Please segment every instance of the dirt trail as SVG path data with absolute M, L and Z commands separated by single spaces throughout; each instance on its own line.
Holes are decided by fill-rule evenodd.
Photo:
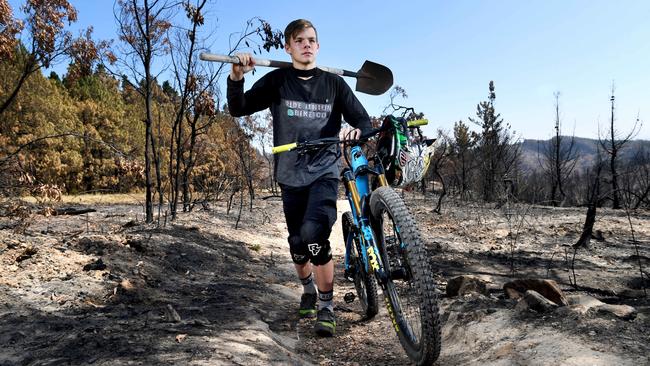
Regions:
M 362 319 L 357 302 L 346 304 L 342 296 L 354 288 L 342 278 L 342 247 L 338 222 L 332 238 L 337 266 L 335 300 L 339 326 L 333 339 L 319 339 L 312 334 L 312 322 L 298 318 L 296 310 L 300 292 L 286 247 L 285 230 L 280 201 L 258 201 L 252 213 L 245 213 L 239 229 L 235 230 L 236 212 L 227 215 L 222 207 L 182 215 L 175 223 L 159 229 L 132 221 L 142 216 L 139 206 L 119 205 L 97 207 L 97 212 L 81 216 L 37 217 L 23 235 L 5 228 L 0 233 L 0 365 L 168 365 L 310 365 L 396 365 L 409 364 L 383 310 L 371 322 Z M 478 217 L 476 211 L 457 208 L 442 216 L 431 215 L 428 202 L 410 200 L 414 213 L 419 219 L 442 292 L 447 280 L 458 274 L 475 274 L 490 282 L 491 296 L 475 295 L 440 299 L 444 323 L 441 365 L 649 364 L 648 300 L 615 300 L 635 306 L 639 314 L 631 321 L 589 312 L 583 314 L 555 312 L 543 315 L 515 309 L 515 301 L 505 299 L 499 290 L 509 275 L 509 228 L 493 213 Z M 579 210 L 556 210 L 528 215 L 531 224 L 522 229 L 516 247 L 516 264 L 520 272 L 555 277 L 565 290 L 567 274 L 562 265 L 563 255 L 550 255 L 571 240 L 583 216 Z M 635 267 L 624 234 L 625 221 L 613 214 L 604 217 L 601 226 L 608 234 L 607 245 L 598 245 L 578 260 L 580 282 L 593 287 L 606 284 L 617 290 L 632 285 Z M 643 245 L 642 257 L 648 259 L 649 234 L 642 229 L 637 233 Z M 647 216 L 638 218 L 639 227 L 650 228 Z

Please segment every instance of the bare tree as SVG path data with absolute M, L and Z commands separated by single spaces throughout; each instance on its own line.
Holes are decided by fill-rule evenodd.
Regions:
M 185 118 L 189 127 L 189 142 L 185 142 L 182 146 L 188 146 L 184 155 L 181 181 L 183 196 L 183 211 L 190 211 L 191 194 L 190 185 L 192 171 L 201 153 L 200 149 L 198 149 L 199 143 L 199 136 L 205 133 L 209 127 L 223 115 L 218 114 L 215 109 L 215 104 L 213 98 L 214 92 L 206 90 L 194 98 L 192 104 L 193 114 L 187 114 Z M 182 153 L 184 149 L 180 151 Z
M 385 116 L 389 114 L 394 114 L 401 113 L 400 117 L 404 118 L 408 121 L 424 118 L 424 113 L 420 112 L 421 113 L 416 112 L 413 107 L 409 107 L 402 105 L 397 104 L 396 101 L 397 98 L 407 99 L 408 97 L 405 89 L 399 85 L 395 85 L 389 93 L 390 103 L 386 106 L 384 108 L 381 115 Z
M 432 175 L 437 178 L 441 185 L 441 189 L 438 196 L 438 200 L 436 206 L 433 211 L 439 214 L 441 213 L 442 202 L 447 193 L 447 184 L 443 172 L 450 161 L 449 160 L 452 154 L 450 138 L 442 130 L 438 130 L 437 137 L 437 147 L 432 157 L 431 156 L 430 170 Z
M 611 190 L 610 195 L 613 209 L 620 209 L 621 205 L 619 179 L 618 161 L 621 150 L 623 150 L 627 143 L 634 138 L 640 129 L 641 124 L 638 116 L 632 128 L 629 133 L 623 136 L 615 129 L 615 96 L 614 94 L 615 88 L 612 84 L 612 94 L 610 98 L 611 106 L 611 115 L 608 133 L 604 139 L 599 132 L 599 143 L 602 148 L 609 157 L 609 167 Z
M 566 182 L 576 166 L 578 156 L 575 144 L 575 137 L 572 135 L 567 143 L 567 137 L 562 136 L 562 130 L 560 114 L 559 100 L 560 92 L 554 93 L 555 101 L 555 124 L 554 122 L 555 135 L 548 143 L 543 146 L 541 156 L 541 160 L 540 164 L 545 172 L 550 186 L 550 200 L 554 206 L 561 205 L 565 201 L 567 196 L 564 189 Z
M 582 232 L 580 237 L 577 242 L 572 246 L 575 248 L 588 248 L 593 232 L 597 208 L 602 203 L 601 189 L 602 169 L 604 164 L 600 158 L 594 167 L 591 176 L 591 181 L 587 182 L 586 201 L 587 210 Z
M 264 123 L 259 126 L 259 132 L 257 135 L 257 141 L 261 148 L 262 155 L 266 161 L 268 170 L 268 185 L 273 195 L 277 194 L 277 184 L 274 178 L 274 160 L 273 155 L 266 149 L 273 146 L 273 131 L 272 116 L 270 112 L 263 115 Z
M 237 149 L 237 154 L 239 158 L 240 171 L 242 179 L 245 183 L 248 189 L 249 199 L 249 210 L 252 211 L 252 204 L 255 197 L 255 188 L 254 184 L 257 165 L 257 151 L 252 147 L 251 142 L 254 136 L 260 134 L 260 129 L 256 115 L 244 117 L 239 119 L 240 124 L 233 134 Z
M 171 185 L 170 206 L 172 218 L 176 216 L 179 191 L 182 187 L 183 201 L 183 211 L 190 209 L 190 191 L 191 173 L 198 157 L 196 149 L 200 135 L 204 134 L 218 117 L 213 97 L 219 94 L 215 87 L 225 65 L 221 64 L 216 68 L 212 68 L 212 64 L 198 62 L 198 51 L 206 40 L 199 40 L 198 28 L 203 24 L 204 18 L 202 12 L 207 0 L 197 0 L 194 5 L 187 1 L 183 3 L 190 24 L 190 29 L 181 29 L 176 35 L 171 54 L 176 86 L 180 92 L 175 105 L 175 117 L 172 123 L 172 133 L 169 154 L 169 172 Z M 254 53 L 260 53 L 262 48 L 268 51 L 272 47 L 279 48 L 282 44 L 281 32 L 273 30 L 267 22 L 257 17 L 247 21 L 244 31 L 232 34 L 229 54 L 243 46 L 250 47 L 257 45 L 258 49 Z
M 196 143 L 198 121 L 202 113 L 214 115 L 214 102 L 209 103 L 212 98 L 199 102 L 205 108 L 192 108 L 201 97 L 209 94 L 204 82 L 205 76 L 200 74 L 197 63 L 198 56 L 197 51 L 197 44 L 198 28 L 204 24 L 204 17 L 202 12 L 207 0 L 197 0 L 195 5 L 188 1 L 183 3 L 186 15 L 190 23 L 189 30 L 181 28 L 176 35 L 176 41 L 171 53 L 175 82 L 181 91 L 175 101 L 175 117 L 171 124 L 171 135 L 169 147 L 169 166 L 168 170 L 170 185 L 170 195 L 169 206 L 172 220 L 176 219 L 177 211 L 178 197 L 182 187 L 184 194 L 188 202 L 183 206 L 186 210 L 189 206 L 189 173 L 192 169 L 194 157 L 194 147 Z M 191 149 L 188 158 L 184 159 L 185 140 L 183 123 L 187 119 L 193 132 L 190 136 Z M 207 78 L 213 79 L 217 76 L 213 75 Z
M 639 145 L 638 149 L 630 160 L 625 164 L 624 169 L 628 171 L 622 183 L 622 197 L 627 207 L 630 207 L 635 210 L 643 206 L 650 207 L 650 150 L 643 146 Z
M 146 222 L 153 222 L 153 204 L 152 193 L 153 183 L 151 177 L 151 162 L 153 158 L 157 168 L 159 199 L 162 199 L 162 187 L 160 187 L 159 161 L 156 157 L 156 147 L 152 129 L 153 123 L 153 91 L 155 80 L 155 76 L 153 72 L 153 59 L 168 53 L 168 44 L 167 31 L 171 26 L 170 19 L 172 15 L 170 4 L 165 0 L 117 0 L 118 12 L 116 16 L 119 38 L 126 46 L 123 51 L 124 58 L 121 65 L 130 71 L 135 81 L 130 84 L 143 96 L 145 103 L 145 116 L 143 120 L 145 127 L 145 206 Z
M 603 200 L 608 196 L 608 192 L 602 193 L 602 171 L 606 164 L 603 158 L 603 151 L 599 148 L 596 156 L 597 160 L 589 171 L 585 172 L 579 179 L 583 184 L 584 190 L 582 194 L 584 198 L 584 204 L 587 208 L 585 220 L 581 234 L 576 243 L 572 245 L 573 251 L 573 255 L 571 263 L 571 272 L 573 277 L 569 279 L 574 288 L 578 288 L 575 270 L 575 260 L 578 249 L 583 248 L 588 248 L 592 237 L 598 207 L 602 205 Z

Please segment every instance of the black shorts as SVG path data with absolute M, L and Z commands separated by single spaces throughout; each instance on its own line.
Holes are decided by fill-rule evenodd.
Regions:
M 338 196 L 338 188 L 339 180 L 335 178 L 317 179 L 311 185 L 304 187 L 293 187 L 281 185 L 284 212 L 289 234 L 290 245 L 303 247 L 299 252 L 306 252 L 306 246 L 313 243 L 323 244 L 327 242 L 333 225 L 337 217 L 337 211 L 336 204 Z

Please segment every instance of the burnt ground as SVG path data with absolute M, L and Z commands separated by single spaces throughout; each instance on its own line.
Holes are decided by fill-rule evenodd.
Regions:
M 22 222 L 24 230 L 17 230 L 15 218 L 0 218 L 0 365 L 266 365 L 270 364 L 373 365 L 409 364 L 383 308 L 374 320 L 363 320 L 358 303 L 345 304 L 342 296 L 354 288 L 342 278 L 342 248 L 339 222 L 332 237 L 337 261 L 335 300 L 339 326 L 335 338 L 321 339 L 312 335 L 312 322 L 299 319 L 296 312 L 300 291 L 287 250 L 281 204 L 272 200 L 256 201 L 252 212 L 245 211 L 235 230 L 237 212 L 225 213 L 224 203 L 216 203 L 210 209 L 181 214 L 177 221 L 156 226 L 142 224 L 142 207 L 128 204 L 92 206 L 98 211 L 78 216 L 45 216 L 34 214 Z M 443 347 L 439 363 L 447 365 L 650 364 L 649 301 L 643 294 L 639 265 L 647 272 L 650 267 L 650 212 L 635 212 L 631 219 L 637 245 L 633 241 L 626 212 L 600 209 L 595 227 L 602 233 L 602 241 L 592 240 L 591 248 L 577 250 L 574 261 L 572 245 L 579 236 L 584 218 L 584 209 L 509 205 L 499 208 L 450 202 L 439 216 L 431 212 L 434 202 L 415 195 L 405 197 L 421 228 L 442 297 Z M 504 298 L 501 286 L 510 279 L 525 277 L 554 279 L 567 294 L 589 294 L 606 303 L 632 305 L 637 311 L 635 318 L 626 320 L 591 310 L 583 314 L 558 310 L 543 314 L 515 309 L 516 301 Z M 447 280 L 462 274 L 476 275 L 488 283 L 489 295 L 443 296 Z M 574 270 L 577 289 L 572 284 Z M 346 210 L 341 200 L 340 211 Z

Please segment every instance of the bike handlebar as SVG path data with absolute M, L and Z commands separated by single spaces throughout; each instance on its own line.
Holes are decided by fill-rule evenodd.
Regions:
M 429 124 L 427 119 L 417 119 L 419 120 L 408 121 L 406 125 L 410 128 L 412 128 L 421 126 Z
M 288 144 L 276 146 L 272 148 L 272 153 L 274 154 L 291 151 L 291 150 L 295 149 L 298 145 L 298 143 L 294 143 L 296 142 Z
M 272 153 L 275 154 L 291 151 L 297 148 L 311 147 L 315 147 L 339 143 L 343 142 L 346 143 L 357 143 L 362 142 L 385 129 L 380 128 L 378 129 L 374 129 L 363 135 L 358 140 L 347 140 L 341 141 L 339 138 L 335 137 L 319 139 L 303 142 L 297 142 L 276 146 L 272 148 Z M 408 121 L 407 125 L 410 129 L 429 124 L 427 119 L 417 119 L 419 120 Z

